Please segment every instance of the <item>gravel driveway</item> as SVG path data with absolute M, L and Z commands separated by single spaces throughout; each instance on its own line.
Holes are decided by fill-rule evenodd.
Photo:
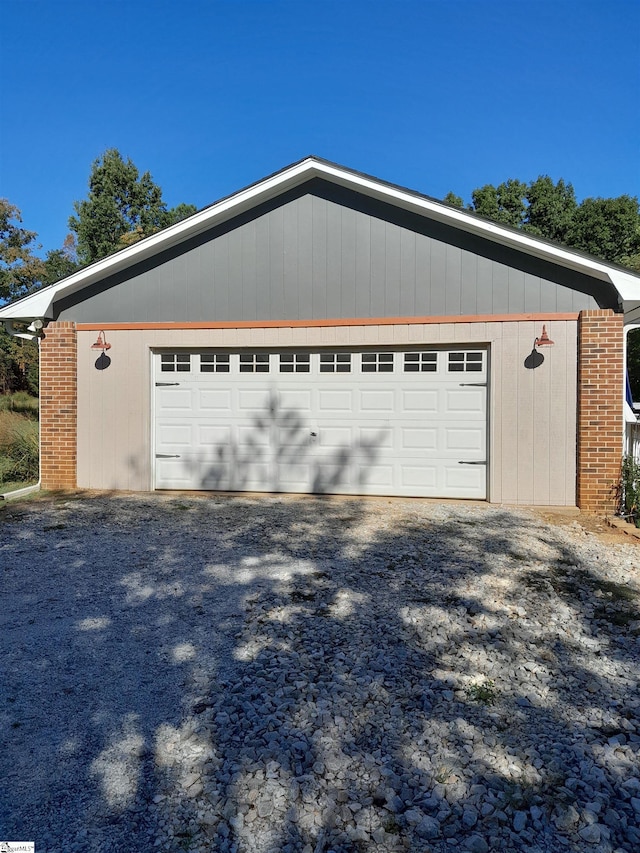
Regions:
M 640 612 L 640 545 L 621 536 L 600 537 L 569 517 L 556 524 L 536 514 L 489 506 L 402 500 L 101 495 L 20 501 L 0 509 L 0 575 L 2 582 L 0 720 L 0 839 L 35 840 L 37 853 L 180 851 L 346 853 L 350 851 L 635 851 L 640 849 Z

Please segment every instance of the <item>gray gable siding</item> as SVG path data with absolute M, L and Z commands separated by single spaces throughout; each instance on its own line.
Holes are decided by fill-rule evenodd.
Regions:
M 616 307 L 615 293 L 600 282 L 458 230 L 316 179 L 169 251 L 160 252 L 155 258 L 55 303 L 56 319 L 96 323 L 120 322 L 265 321 L 570 312 L 599 307 Z

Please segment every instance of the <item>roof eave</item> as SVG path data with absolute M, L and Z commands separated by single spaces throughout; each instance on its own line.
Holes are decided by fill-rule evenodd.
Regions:
M 238 215 L 314 177 L 322 177 L 344 187 L 359 190 L 369 196 L 451 225 L 467 232 L 542 259 L 553 262 L 611 284 L 616 288 L 621 300 L 640 301 L 640 277 L 565 247 L 544 241 L 520 231 L 481 218 L 476 215 L 411 191 L 315 157 L 308 157 L 219 201 L 189 217 L 77 272 L 57 283 L 0 309 L 0 319 L 28 320 L 53 317 L 53 305 L 60 295 L 70 295 L 87 286 L 130 267 L 205 231 L 233 216 Z
M 154 256 L 159 249 L 166 250 L 209 229 L 230 215 L 239 215 L 259 203 L 267 201 L 309 179 L 315 160 L 309 158 L 223 199 L 187 218 L 82 269 L 54 284 L 22 298 L 0 309 L 0 319 L 31 320 L 36 318 L 49 319 L 53 318 L 53 304 L 59 295 L 68 296 L 98 281 Z

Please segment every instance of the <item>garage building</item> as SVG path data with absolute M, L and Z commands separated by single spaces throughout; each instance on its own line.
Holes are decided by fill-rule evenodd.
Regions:
M 1 309 L 5 322 L 42 320 L 41 361 L 42 487 L 138 490 L 183 489 L 470 498 L 510 504 L 577 506 L 599 512 L 611 509 L 624 442 L 624 317 L 632 323 L 640 305 L 640 275 L 311 156 L 47 288 Z

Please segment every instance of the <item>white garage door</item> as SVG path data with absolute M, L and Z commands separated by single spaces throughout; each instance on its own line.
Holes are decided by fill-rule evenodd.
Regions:
M 155 488 L 360 494 L 474 498 L 486 498 L 487 353 L 486 349 L 452 349 L 297 351 L 237 351 L 159 352 L 154 355 L 155 409 L 154 422 Z

